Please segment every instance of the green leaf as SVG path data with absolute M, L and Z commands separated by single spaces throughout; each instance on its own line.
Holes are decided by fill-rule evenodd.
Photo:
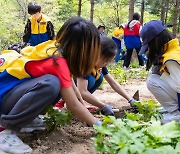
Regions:
M 175 151 L 173 147 L 169 145 L 165 146 L 162 146 L 156 149 L 155 149 L 158 153 L 163 154 L 175 154 Z
M 161 125 L 160 121 L 155 121 L 157 122 L 153 122 L 151 126 L 147 129 L 148 133 L 150 133 L 152 136 L 157 137 L 160 139 L 160 142 L 167 142 L 171 143 L 171 139 L 174 138 L 180 137 L 179 127 L 178 126 L 176 122 L 174 121 L 171 122 L 164 125 Z
M 175 151 L 180 153 L 180 140 L 176 145 Z

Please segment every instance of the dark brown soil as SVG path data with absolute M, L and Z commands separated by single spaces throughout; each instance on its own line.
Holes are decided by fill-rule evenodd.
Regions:
M 73 118 L 72 123 L 71 125 L 64 126 L 60 128 L 56 131 L 52 131 L 51 133 L 41 132 L 37 132 L 29 134 L 19 134 L 25 143 L 29 144 L 33 149 L 33 154 L 94 154 L 96 153 L 91 138 L 95 136 L 96 134 L 95 130 L 91 127 L 88 127 L 86 124 L 79 121 L 75 118 Z M 124 109 L 128 109 L 131 110 L 129 105 L 127 101 L 119 95 L 113 91 L 109 85 L 105 84 L 103 87 L 103 90 L 97 90 L 94 94 L 97 98 L 103 102 L 111 105 L 121 110 L 120 111 L 120 112 L 115 114 L 118 117 L 122 117 L 124 114 Z M 139 90 L 140 94 L 140 100 L 145 100 L 154 99 L 154 98 L 151 93 L 147 90 L 146 86 L 145 81 L 144 81 L 135 80 L 123 86 L 126 90 L 132 97 L 136 90 Z M 94 115 L 95 116 L 101 119 L 102 117 L 97 113 L 99 112 L 95 112 Z

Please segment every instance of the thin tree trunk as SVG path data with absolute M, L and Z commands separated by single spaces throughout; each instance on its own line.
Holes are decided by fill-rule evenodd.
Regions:
M 93 22 L 94 9 L 94 0 L 89 1 L 91 2 L 91 6 L 90 15 L 90 21 Z
M 120 25 L 119 10 L 119 4 L 117 0 L 116 1 L 115 3 L 116 7 L 116 11 L 117 23 L 118 28 Z
M 179 21 L 178 24 L 178 34 L 180 31 L 180 23 Z M 180 21 L 180 13 L 178 19 Z
M 142 0 L 141 3 L 141 20 L 140 21 L 143 26 L 144 13 L 144 4 L 145 0 Z
M 161 3 L 161 20 L 164 24 L 165 20 L 165 7 L 164 0 L 162 0 Z
M 177 22 L 178 14 L 178 10 L 180 3 L 180 1 L 178 0 L 176 0 L 174 10 L 173 24 L 173 37 L 175 38 L 176 37 L 177 27 Z
M 78 14 L 79 18 L 81 15 L 81 10 L 82 4 L 82 0 L 79 0 L 78 9 Z
M 129 21 L 133 19 L 132 18 L 134 13 L 134 4 L 135 0 L 129 0 Z
M 169 0 L 166 0 L 165 9 L 165 24 L 167 24 L 167 20 L 169 7 Z

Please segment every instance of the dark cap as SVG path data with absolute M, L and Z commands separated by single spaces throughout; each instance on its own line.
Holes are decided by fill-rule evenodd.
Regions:
M 140 31 L 140 36 L 143 42 L 142 41 L 142 46 L 140 51 L 139 54 L 140 55 L 141 55 L 146 52 L 146 51 L 148 47 L 148 43 L 151 41 L 158 35 L 166 28 L 163 24 L 162 21 L 158 20 L 152 20 L 150 21 L 143 26 L 141 32 Z
M 99 24 L 98 29 L 103 28 L 105 29 L 105 26 L 101 25 L 100 26 Z

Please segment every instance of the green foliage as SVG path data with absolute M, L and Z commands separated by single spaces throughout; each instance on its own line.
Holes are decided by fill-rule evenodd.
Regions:
M 77 7 L 74 6 L 77 5 L 77 2 L 76 2 L 72 0 L 62 0 L 64 1 L 60 0 L 57 0 L 58 6 L 58 10 L 57 17 L 59 21 L 65 21 L 71 17 L 76 16 L 77 16 Z
M 72 117 L 72 116 L 71 112 L 66 109 L 65 108 L 61 110 L 57 109 L 54 109 L 52 105 L 49 106 L 49 107 L 45 109 L 43 113 L 48 115 L 46 116 L 48 117 L 43 118 L 45 119 L 45 122 L 47 126 L 47 130 L 49 131 L 56 130 L 58 127 L 63 126 L 69 124 L 70 124 Z
M 161 118 L 161 114 L 159 112 L 159 106 L 160 108 L 159 104 L 158 104 L 153 100 L 149 100 L 147 101 L 135 102 L 134 105 L 136 106 L 139 113 L 137 115 L 139 116 L 138 119 L 135 120 L 138 120 L 139 118 L 139 120 L 147 122 L 148 120 L 149 122 L 151 118 L 154 117 L 157 119 L 160 119 Z M 133 113 L 128 113 L 126 111 L 127 118 L 129 115 L 127 114 L 135 114 Z
M 154 109 L 159 107 L 151 101 L 149 101 L 140 106 L 138 103 L 138 109 L 142 110 L 138 114 L 128 113 L 126 111 L 126 117 L 122 119 L 117 119 L 111 116 L 104 116 L 104 120 L 101 126 L 94 126 L 98 133 L 96 137 L 93 138 L 94 144 L 97 151 L 102 154 L 143 154 L 141 153 L 148 154 L 168 154 L 170 153 L 175 154 L 180 153 L 180 124 L 176 122 L 171 122 L 165 125 L 161 125 L 160 121 L 156 120 L 155 116 L 157 116 L 156 110 L 153 114 Z M 147 118 L 143 118 L 144 115 Z M 147 109 L 149 105 L 149 109 Z M 149 121 L 145 120 L 149 119 Z
M 109 69 L 108 69 L 111 75 L 115 76 L 114 77 L 120 84 L 125 83 L 132 79 L 146 79 L 149 73 L 149 72 L 144 69 L 141 68 L 137 62 L 132 62 L 131 67 L 132 68 L 134 69 L 124 70 L 122 68 L 122 61 L 119 62 L 119 63 L 113 66 L 108 66 Z
M 26 22 L 29 16 L 27 12 L 27 4 L 32 0 L 1 0 L 0 3 L 1 7 L 0 11 L 1 15 L 0 20 L 1 24 L 0 31 L 0 50 L 6 49 L 12 43 L 18 42 L 22 42 L 22 38 Z M 97 27 L 101 23 L 106 26 L 106 31 L 109 37 L 111 37 L 112 32 L 115 27 L 119 24 L 128 22 L 128 1 L 126 0 L 97 0 L 94 7 L 94 22 Z M 57 32 L 63 23 L 70 17 L 77 16 L 78 6 L 78 0 L 45 0 L 47 1 L 40 0 L 35 1 L 42 6 L 42 11 L 51 19 L 55 29 L 55 32 Z M 89 0 L 83 0 L 82 3 L 82 8 L 81 15 L 83 18 L 90 19 L 90 8 L 91 8 Z M 155 15 L 151 15 L 147 12 L 145 12 L 145 20 L 149 20 L 153 18 L 154 20 Z M 139 12 L 139 7 L 134 9 Z

